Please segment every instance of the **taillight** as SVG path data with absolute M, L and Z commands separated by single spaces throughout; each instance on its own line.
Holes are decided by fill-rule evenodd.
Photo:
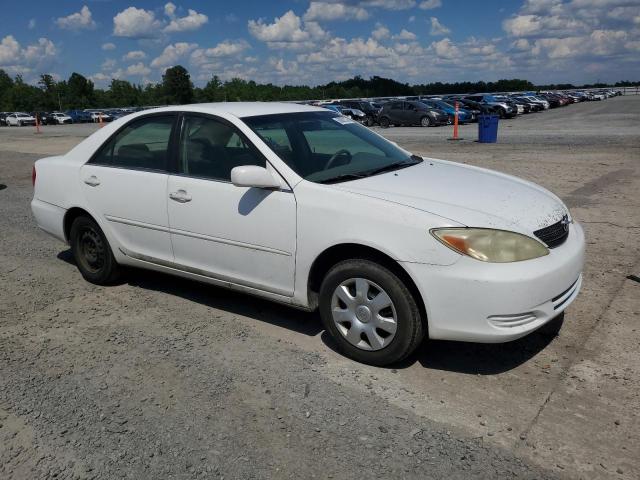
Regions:
M 35 164 L 32 169 L 32 184 L 35 188 L 36 175 L 36 171 Z

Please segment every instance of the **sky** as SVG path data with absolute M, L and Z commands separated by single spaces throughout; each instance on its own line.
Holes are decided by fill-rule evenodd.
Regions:
M 149 0 L 32 0 L 28 1 L 0 0 L 0 68 L 12 75 L 21 74 L 26 81 L 34 83 L 43 72 L 63 80 L 76 70 L 104 88 L 113 77 L 143 84 L 160 81 L 165 68 L 179 64 L 188 69 L 195 84 L 202 87 L 214 74 L 225 80 L 238 77 L 263 83 L 316 85 L 360 75 L 366 78 L 377 75 L 411 83 L 493 80 L 504 78 L 523 78 L 538 83 L 584 83 L 640 80 L 640 0 L 292 0 L 288 1 L 240 0 L 229 1 L 175 0 L 169 2 Z

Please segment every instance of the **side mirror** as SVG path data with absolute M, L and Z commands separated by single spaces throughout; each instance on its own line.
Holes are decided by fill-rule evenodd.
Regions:
M 234 185 L 240 187 L 249 187 L 270 189 L 271 188 L 280 188 L 281 184 L 266 168 L 253 165 L 247 165 L 245 166 L 234 167 L 231 171 L 231 180 Z

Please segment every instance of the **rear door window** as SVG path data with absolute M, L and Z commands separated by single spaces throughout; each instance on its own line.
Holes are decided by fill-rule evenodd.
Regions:
M 168 163 L 169 151 L 169 143 L 174 120 L 174 115 L 162 115 L 143 118 L 131 122 L 107 142 L 90 163 L 121 168 L 166 171 Z

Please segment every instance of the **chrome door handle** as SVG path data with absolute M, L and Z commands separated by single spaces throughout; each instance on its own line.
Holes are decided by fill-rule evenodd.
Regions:
M 84 180 L 84 183 L 90 186 L 94 187 L 100 185 L 100 182 L 98 178 L 94 175 L 92 175 Z
M 189 196 L 185 190 L 181 189 L 175 192 L 171 192 L 169 195 L 169 198 L 180 203 L 186 203 L 191 201 L 192 200 L 191 196 Z

